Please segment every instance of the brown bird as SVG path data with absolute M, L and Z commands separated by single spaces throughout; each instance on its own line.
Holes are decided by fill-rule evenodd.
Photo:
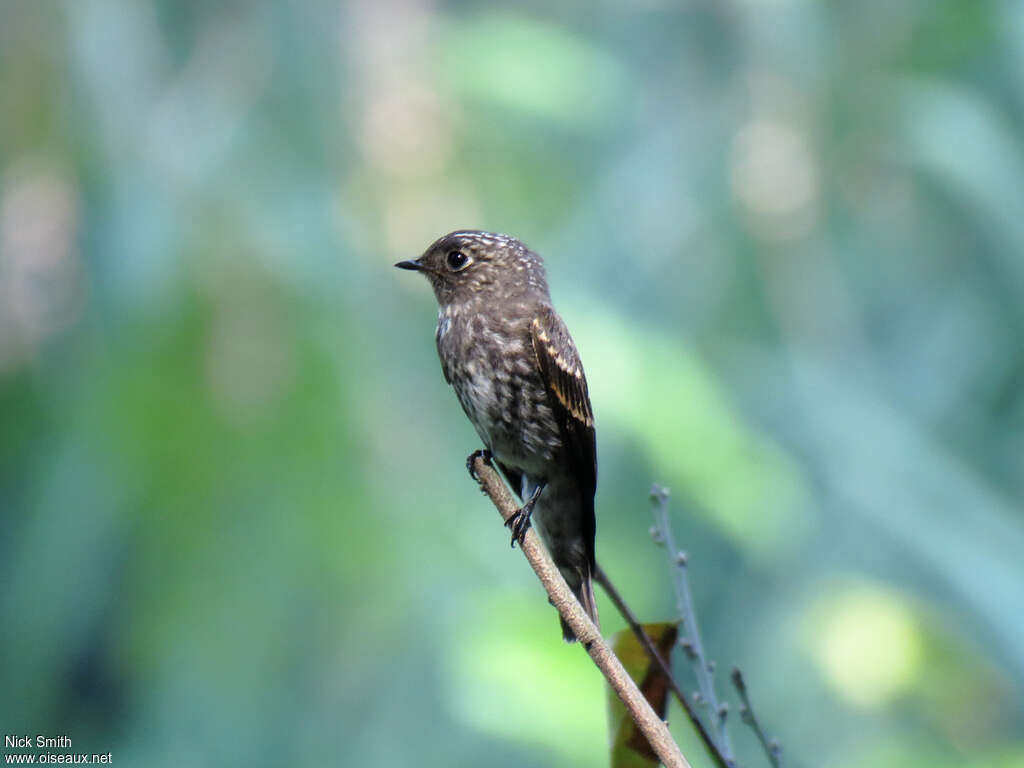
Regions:
M 599 622 L 592 586 L 595 532 L 596 450 L 594 420 L 585 375 L 576 347 L 563 321 L 552 306 L 542 259 L 515 238 L 487 232 L 466 230 L 452 232 L 433 243 L 419 259 L 396 263 L 399 268 L 422 272 L 429 279 L 439 305 L 436 343 L 445 379 L 454 389 L 463 409 L 510 486 L 525 504 L 508 523 L 520 544 L 533 519 L 556 565 L 593 622 Z M 575 641 L 575 635 L 563 619 L 562 630 L 566 641 Z

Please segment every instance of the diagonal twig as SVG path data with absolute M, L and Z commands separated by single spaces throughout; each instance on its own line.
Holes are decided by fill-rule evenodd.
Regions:
M 665 723 L 655 712 L 612 650 L 604 641 L 599 630 L 590 619 L 571 591 L 533 529 L 526 532 L 520 548 L 547 591 L 552 602 L 622 701 L 658 757 L 666 768 L 690 768 L 690 765 L 671 736 Z M 480 456 L 474 456 L 469 463 L 471 473 L 506 521 L 512 518 L 518 510 L 518 506 L 494 468 Z
M 732 681 L 741 699 L 741 717 L 744 722 L 749 725 L 756 735 L 773 768 L 781 768 L 781 746 L 777 740 L 767 738 L 758 721 L 749 698 L 745 681 L 739 668 L 734 667 L 731 676 Z
M 706 657 L 699 631 L 687 574 L 687 554 L 676 547 L 668 517 L 668 489 L 655 485 L 651 488 L 651 498 L 654 505 L 655 527 L 653 531 L 656 541 L 664 546 L 668 555 L 677 599 L 677 606 L 683 625 L 683 630 L 680 645 L 687 656 L 693 661 L 701 698 L 710 710 L 709 720 L 712 737 L 727 762 L 735 763 L 725 724 L 729 706 L 719 703 L 713 680 L 713 665 Z
M 676 681 L 670 666 L 660 653 L 607 575 L 598 563 L 594 577 L 601 586 L 632 631 L 641 643 L 648 655 L 668 681 L 669 687 L 681 705 L 718 768 L 735 768 L 735 763 L 726 759 L 711 736 L 691 703 Z

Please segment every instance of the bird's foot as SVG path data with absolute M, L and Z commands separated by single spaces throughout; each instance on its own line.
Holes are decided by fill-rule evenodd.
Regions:
M 542 483 L 535 489 L 530 498 L 520 509 L 505 522 L 506 527 L 510 528 L 512 532 L 511 545 L 514 549 L 517 540 L 522 547 L 527 532 L 531 526 L 531 518 L 534 507 L 546 484 Z
M 467 470 L 474 481 L 479 483 L 480 479 L 474 468 L 475 460 L 480 457 L 488 466 L 493 466 L 491 462 L 492 458 L 492 454 L 490 450 L 486 449 L 480 449 L 472 453 L 467 457 L 466 464 Z

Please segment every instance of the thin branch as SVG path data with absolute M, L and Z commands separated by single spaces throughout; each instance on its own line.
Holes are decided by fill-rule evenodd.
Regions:
M 731 675 L 732 681 L 741 699 L 741 718 L 755 733 L 773 768 L 781 768 L 781 746 L 777 740 L 767 738 L 758 721 L 749 698 L 745 681 L 739 668 L 734 667 Z
M 717 768 L 735 768 L 735 763 L 727 759 L 721 752 L 691 703 L 677 683 L 669 665 L 661 655 L 651 639 L 646 633 L 603 569 L 598 564 L 594 577 L 603 589 L 643 646 L 648 655 L 668 681 L 669 687 L 683 708 L 709 753 Z
M 709 706 L 712 737 L 728 763 L 735 762 L 725 725 L 728 709 L 727 705 L 719 703 L 714 687 L 713 674 L 713 664 L 707 660 L 700 635 L 688 580 L 686 553 L 676 547 L 668 518 L 668 490 L 655 484 L 651 491 L 651 498 L 654 503 L 655 528 L 656 540 L 665 547 L 669 558 L 677 599 L 677 605 L 683 624 L 683 636 L 679 643 L 687 656 L 693 661 L 701 698 Z
M 571 591 L 533 529 L 526 533 L 521 549 L 547 591 L 552 602 L 622 701 L 658 757 L 666 768 L 690 768 L 690 765 L 671 736 L 665 723 L 654 711 L 614 653 L 604 641 L 598 629 L 589 618 Z M 506 522 L 517 512 L 518 506 L 496 471 L 478 455 L 471 459 L 470 468 L 484 493 L 489 496 Z

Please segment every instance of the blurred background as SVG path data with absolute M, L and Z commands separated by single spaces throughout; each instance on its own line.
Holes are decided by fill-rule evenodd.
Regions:
M 671 487 L 674 533 L 687 549 L 704 639 L 733 712 L 731 736 L 745 767 L 765 764 L 725 682 L 730 665 L 742 666 L 765 728 L 782 740 L 788 766 L 1024 766 L 1024 5 L 1016 0 L 583 2 L 173 2 L 169 0 L 41 0 L 0 4 L 0 720 L 4 733 L 68 734 L 75 752 L 110 752 L 118 765 L 595 766 L 606 762 L 604 683 L 580 649 L 562 644 L 554 610 L 463 465 L 479 441 L 442 378 L 434 349 L 435 300 L 423 278 L 391 268 L 454 227 L 513 233 L 546 257 L 553 296 L 585 360 L 599 432 L 598 557 L 645 621 L 671 619 L 675 603 L 664 555 L 649 539 L 651 482 Z M 672 729 L 695 766 L 709 762 L 676 709 Z M 598 595 L 606 634 L 624 625 Z

